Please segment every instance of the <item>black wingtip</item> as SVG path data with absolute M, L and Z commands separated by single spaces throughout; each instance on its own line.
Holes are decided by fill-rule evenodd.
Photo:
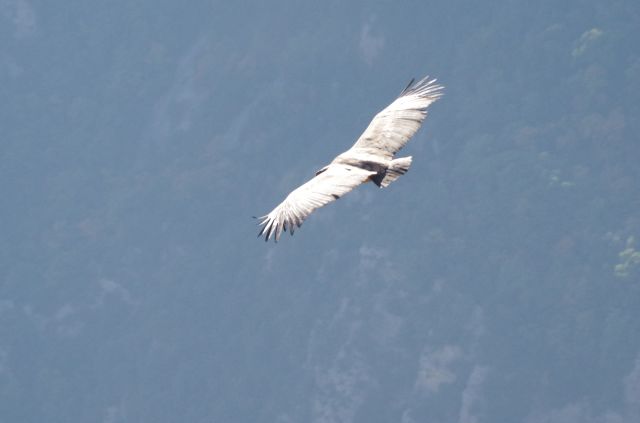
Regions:
M 405 88 L 401 91 L 400 95 L 401 95 L 407 92 L 415 81 L 415 78 L 412 78 Z
M 409 85 L 402 91 L 401 96 L 411 95 L 415 93 L 423 97 L 428 97 L 434 101 L 442 96 L 444 87 L 440 84 L 436 84 L 437 80 L 436 78 L 433 78 L 428 75 L 415 82 L 415 79 L 412 79 Z

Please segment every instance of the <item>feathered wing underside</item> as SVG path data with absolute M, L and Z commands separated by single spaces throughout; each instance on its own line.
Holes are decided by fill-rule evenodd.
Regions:
M 316 209 L 334 201 L 369 179 L 375 172 L 369 171 L 351 166 L 339 164 L 331 164 L 315 177 L 290 193 L 285 200 L 267 215 L 259 218 L 262 228 L 258 236 L 264 235 L 267 242 L 274 235 L 276 242 L 280 237 L 281 233 L 288 230 L 293 234 L 295 227 L 300 227 L 303 221 Z
M 393 103 L 377 114 L 352 148 L 376 149 L 381 154 L 390 158 L 398 152 L 419 129 L 427 114 L 428 106 L 442 96 L 442 86 L 435 84 L 436 80 L 428 78 L 428 76 L 415 83 L 411 82 Z

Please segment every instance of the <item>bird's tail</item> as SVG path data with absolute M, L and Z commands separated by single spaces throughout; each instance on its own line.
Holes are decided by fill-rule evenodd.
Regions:
M 391 161 L 382 179 L 378 184 L 382 188 L 387 187 L 390 183 L 394 181 L 400 176 L 404 174 L 408 171 L 410 166 L 412 162 L 412 156 L 395 159 Z

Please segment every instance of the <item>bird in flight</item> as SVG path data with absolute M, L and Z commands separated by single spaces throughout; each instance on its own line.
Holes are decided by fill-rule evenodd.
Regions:
M 260 231 L 257 237 L 264 236 L 266 242 L 273 236 L 277 243 L 282 232 L 289 230 L 292 236 L 296 227 L 300 227 L 304 220 L 315 210 L 338 199 L 359 185 L 371 181 L 382 189 L 408 171 L 413 157 L 394 158 L 395 155 L 419 129 L 427 114 L 427 107 L 442 96 L 443 87 L 436 84 L 436 79 L 431 79 L 427 76 L 417 82 L 413 79 L 392 103 L 376 115 L 362 135 L 350 149 L 339 155 L 329 164 L 316 172 L 315 177 L 291 192 L 286 199 L 268 214 L 259 218 Z

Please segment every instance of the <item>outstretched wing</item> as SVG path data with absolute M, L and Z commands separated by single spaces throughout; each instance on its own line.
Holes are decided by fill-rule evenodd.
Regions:
M 293 234 L 295 226 L 300 227 L 303 221 L 316 209 L 334 201 L 366 181 L 376 173 L 355 167 L 341 164 L 331 164 L 315 177 L 290 193 L 285 200 L 267 215 L 259 218 L 262 228 L 258 236 L 264 235 L 267 242 L 274 235 L 277 242 L 282 232 L 288 230 Z
M 414 84 L 413 79 L 393 103 L 377 114 L 352 148 L 362 148 L 378 150 L 379 154 L 390 158 L 402 148 L 420 127 L 426 116 L 428 106 L 442 96 L 442 86 L 435 84 L 436 79 L 431 79 L 427 76 Z

